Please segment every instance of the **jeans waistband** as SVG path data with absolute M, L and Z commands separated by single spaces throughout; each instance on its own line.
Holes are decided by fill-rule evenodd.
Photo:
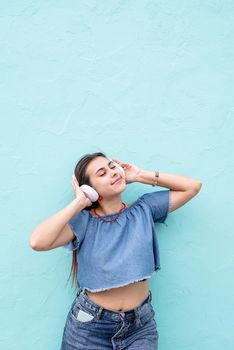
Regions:
M 78 299 L 81 304 L 87 308 L 90 309 L 95 312 L 98 316 L 99 318 L 102 314 L 102 317 L 117 319 L 120 315 L 123 318 L 134 318 L 139 317 L 140 310 L 143 308 L 146 303 L 150 304 L 152 299 L 152 294 L 150 289 L 149 293 L 147 298 L 139 305 L 135 308 L 124 312 L 117 311 L 113 311 L 109 309 L 107 309 L 97 304 L 93 301 L 91 300 L 87 294 L 85 289 L 79 288 L 79 289 L 76 295 L 76 300 Z

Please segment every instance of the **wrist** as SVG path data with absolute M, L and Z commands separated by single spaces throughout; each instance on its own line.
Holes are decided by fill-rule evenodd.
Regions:
M 144 184 L 148 184 L 153 186 L 158 186 L 159 172 L 157 171 L 149 171 L 141 169 L 137 177 L 137 181 Z
M 75 208 L 76 208 L 76 210 L 80 211 L 84 209 L 86 206 L 84 202 L 84 200 L 80 199 L 82 198 L 77 197 L 71 202 L 73 203 Z
M 144 181 L 144 176 L 146 171 L 142 169 L 140 169 L 140 170 L 136 176 L 135 182 L 140 182 L 140 183 Z

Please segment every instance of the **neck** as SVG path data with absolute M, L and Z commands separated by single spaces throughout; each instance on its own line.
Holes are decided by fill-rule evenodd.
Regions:
M 99 203 L 99 207 L 95 209 L 98 214 L 101 215 L 108 215 L 119 212 L 123 207 L 121 195 L 119 195 L 112 198 L 107 198 L 109 199 L 102 198 L 104 199 L 100 202 Z

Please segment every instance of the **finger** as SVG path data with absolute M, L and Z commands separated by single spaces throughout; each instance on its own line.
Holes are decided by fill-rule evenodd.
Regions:
M 72 182 L 72 186 L 74 190 L 78 187 L 79 187 L 79 184 L 77 180 L 73 179 Z
M 79 184 L 79 183 L 76 177 L 74 175 L 73 177 L 73 181 L 75 184 Z
M 112 160 L 116 162 L 121 164 L 121 161 L 117 159 L 112 158 Z
M 124 165 L 125 167 L 126 163 L 121 162 L 117 160 L 114 160 L 114 162 L 115 162 L 123 167 Z

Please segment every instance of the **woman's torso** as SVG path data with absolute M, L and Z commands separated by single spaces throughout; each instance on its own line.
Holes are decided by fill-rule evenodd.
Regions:
M 116 288 L 113 288 L 99 292 L 91 292 L 86 290 L 87 295 L 89 296 L 92 301 L 101 306 L 107 309 L 114 311 L 122 311 L 122 312 L 130 310 L 136 307 L 142 303 L 147 297 L 149 292 L 149 288 L 147 279 L 132 283 L 128 285 Z M 96 216 L 93 210 L 89 210 L 92 216 Z

